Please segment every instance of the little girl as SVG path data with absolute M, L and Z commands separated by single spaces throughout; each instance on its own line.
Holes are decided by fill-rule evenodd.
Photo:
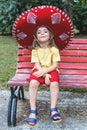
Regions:
M 35 31 L 34 36 L 33 47 L 31 59 L 31 62 L 34 63 L 34 67 L 31 74 L 29 80 L 28 78 L 29 84 L 29 91 L 30 103 L 30 107 L 31 109 L 29 110 L 30 114 L 28 119 L 26 120 L 29 125 L 34 126 L 36 124 L 37 118 L 37 114 L 38 114 L 36 106 L 37 91 L 39 86 L 41 83 L 45 83 L 45 84 L 49 85 L 50 89 L 50 93 L 51 101 L 50 111 L 51 119 L 55 122 L 60 121 L 61 119 L 61 115 L 58 113 L 57 108 L 57 102 L 59 89 L 58 84 L 59 80 L 58 69 L 58 61 L 60 61 L 60 58 L 59 51 L 56 46 L 54 42 L 53 36 L 52 32 L 50 28 L 46 26 L 39 26 Z

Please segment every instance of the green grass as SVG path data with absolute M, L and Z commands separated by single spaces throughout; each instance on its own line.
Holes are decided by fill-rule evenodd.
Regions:
M 9 79 L 15 74 L 16 67 L 17 61 L 16 63 L 17 59 L 17 44 L 15 40 L 10 36 L 0 36 L 0 89 L 5 89 L 6 88 L 6 84 Z

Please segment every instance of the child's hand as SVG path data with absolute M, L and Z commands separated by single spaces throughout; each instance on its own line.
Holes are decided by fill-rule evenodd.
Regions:
M 33 73 L 34 76 L 39 77 L 44 76 L 45 72 L 42 68 L 41 70 L 39 70 Z
M 50 80 L 51 76 L 50 74 L 46 74 L 45 77 L 45 84 L 48 85 L 50 84 Z

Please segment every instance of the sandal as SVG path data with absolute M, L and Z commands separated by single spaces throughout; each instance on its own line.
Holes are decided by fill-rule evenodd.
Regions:
M 37 119 L 35 118 L 27 118 L 26 121 L 30 126 L 35 126 L 35 125 L 37 121 Z M 37 115 L 38 115 L 38 114 L 37 110 L 33 110 L 31 109 L 30 108 L 29 113 L 33 113 Z M 34 124 L 31 124 L 32 123 Z
M 50 111 L 51 118 L 53 121 L 54 122 L 59 122 L 63 119 L 61 119 L 61 115 L 58 113 L 58 109 L 56 108 L 51 108 Z M 54 114 L 51 113 L 54 111 L 56 111 L 56 113 Z M 54 118 L 57 117 L 56 119 Z

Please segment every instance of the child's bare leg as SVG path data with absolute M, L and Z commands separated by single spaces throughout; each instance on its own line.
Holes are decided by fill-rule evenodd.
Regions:
M 57 103 L 58 99 L 58 95 L 59 91 L 58 82 L 52 82 L 50 85 L 50 90 L 51 102 L 51 106 L 49 107 L 53 108 L 56 108 Z M 52 115 L 56 113 L 58 112 L 54 111 L 51 113 Z M 59 119 L 59 117 L 55 117 L 55 119 Z
M 30 109 L 35 110 L 36 110 L 36 104 L 37 94 L 38 86 L 41 84 L 39 82 L 35 80 L 31 80 L 29 88 L 29 92 L 30 102 Z M 36 115 L 33 113 L 32 112 L 29 116 L 29 118 L 36 118 Z M 35 123 L 28 123 L 32 125 Z
M 57 82 L 52 82 L 50 85 L 50 90 L 51 102 L 51 108 L 55 108 L 57 104 L 58 96 L 59 89 L 58 84 Z
M 35 80 L 31 80 L 29 88 L 29 92 L 30 100 L 30 108 L 34 110 L 36 110 L 36 103 L 37 93 L 38 87 L 40 83 L 39 82 Z

